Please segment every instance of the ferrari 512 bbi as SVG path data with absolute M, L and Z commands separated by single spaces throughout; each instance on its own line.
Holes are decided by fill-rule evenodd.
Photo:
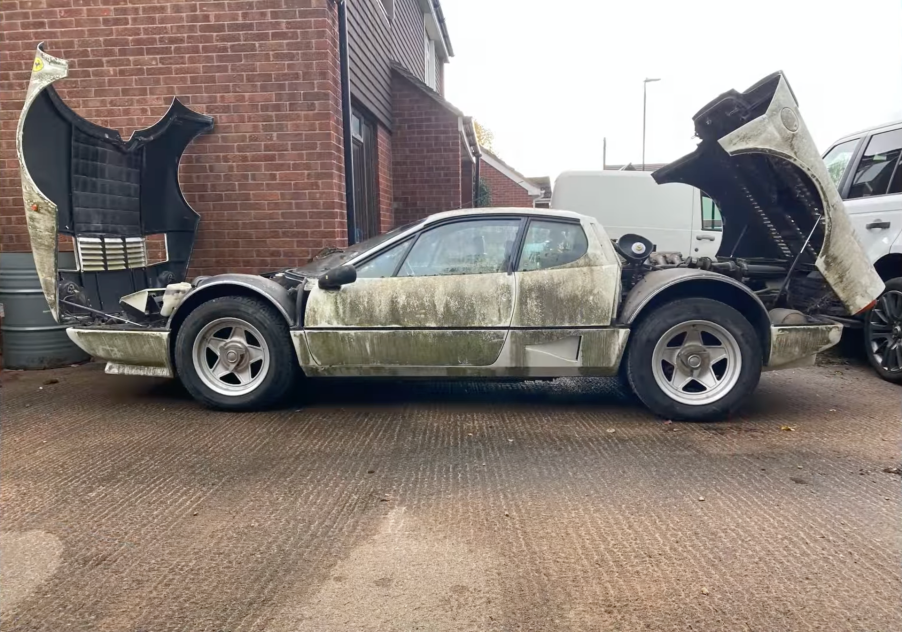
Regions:
M 532 379 L 571 376 L 624 376 L 638 397 L 656 414 L 672 419 L 709 420 L 727 417 L 753 393 L 762 371 L 811 364 L 816 353 L 838 343 L 843 326 L 822 315 L 838 309 L 851 316 L 869 308 L 884 288 L 855 236 L 836 189 L 802 119 L 791 88 L 782 73 L 771 74 L 744 92 L 728 91 L 706 105 L 693 117 L 699 142 L 694 152 L 654 173 L 657 183 L 682 182 L 698 187 L 719 204 L 725 225 L 718 257 L 696 258 L 659 252 L 641 235 L 625 235 L 614 244 L 594 219 L 565 211 L 489 208 L 443 212 L 297 267 L 259 275 L 231 274 L 185 279 L 199 218 L 184 200 L 178 185 L 178 161 L 188 144 L 214 122 L 175 101 L 161 121 L 123 141 L 117 132 L 89 123 L 66 106 L 51 85 L 67 75 L 67 63 L 39 49 L 17 135 L 27 223 L 39 276 L 51 312 L 83 350 L 107 362 L 107 373 L 178 377 L 197 401 L 226 410 L 254 409 L 277 403 L 303 376 L 494 377 Z M 70 235 L 75 243 L 76 269 L 58 268 L 58 235 Z M 162 263 L 148 264 L 147 236 L 165 234 L 166 256 Z

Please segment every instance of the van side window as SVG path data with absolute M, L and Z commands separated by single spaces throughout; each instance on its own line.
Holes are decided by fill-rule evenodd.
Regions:
M 702 230 L 717 231 L 723 231 L 722 217 L 719 208 L 713 200 L 703 192 L 701 194 Z
M 900 154 L 902 154 L 902 128 L 874 135 L 869 141 L 855 172 L 847 199 L 853 199 L 886 194 L 890 192 L 890 183 L 897 190 L 899 186 L 898 178 L 894 177 L 898 167 Z

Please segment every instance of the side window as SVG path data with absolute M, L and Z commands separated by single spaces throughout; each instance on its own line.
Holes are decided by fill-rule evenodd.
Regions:
M 529 271 L 545 269 L 564 265 L 576 261 L 586 254 L 588 247 L 587 238 L 580 224 L 551 221 L 535 221 L 530 222 L 520 259 L 518 271 Z
M 876 134 L 870 139 L 854 174 L 848 198 L 853 199 L 885 194 L 889 192 L 889 187 L 897 167 L 902 149 L 902 129 Z
M 463 221 L 445 224 L 424 232 L 412 247 L 397 276 L 431 276 L 498 273 L 506 271 L 521 222 L 519 218 L 500 218 L 494 219 Z
M 409 244 L 409 240 L 407 240 L 378 255 L 378 256 L 357 268 L 357 278 L 381 278 L 392 277 Z
M 722 217 L 719 208 L 713 200 L 703 192 L 701 194 L 702 230 L 715 231 L 723 231 Z
M 839 187 L 841 181 L 844 174 L 855 151 L 860 139 L 855 139 L 838 144 L 830 149 L 824 157 L 824 161 L 826 165 L 829 175 L 835 186 Z

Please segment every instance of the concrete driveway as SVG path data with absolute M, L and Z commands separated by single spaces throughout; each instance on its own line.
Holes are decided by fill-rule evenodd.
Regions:
M 2 563 L 0 614 L 3 630 L 213 631 L 380 630 L 848 630 L 896 632 L 902 628 L 902 476 L 887 471 L 900 466 L 900 388 L 880 381 L 864 368 L 837 366 L 766 374 L 753 404 L 735 421 L 708 425 L 670 424 L 654 418 L 619 392 L 615 381 L 569 380 L 529 384 L 325 383 L 285 410 L 256 414 L 219 414 L 200 409 L 173 383 L 103 375 L 99 364 L 56 371 L 4 374 L 0 447 L 0 516 Z

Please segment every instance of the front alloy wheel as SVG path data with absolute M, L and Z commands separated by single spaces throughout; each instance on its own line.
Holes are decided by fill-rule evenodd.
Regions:
M 869 361 L 883 380 L 902 382 L 902 279 L 897 278 L 886 282 L 886 289 L 866 316 L 864 329 L 866 350 Z
M 270 353 L 265 340 L 260 332 L 248 322 L 238 318 L 219 318 L 205 326 L 196 338 L 193 347 L 194 368 L 198 375 L 209 388 L 224 395 L 242 395 L 250 392 L 261 385 L 270 369 Z
M 192 310 L 178 329 L 174 356 L 178 376 L 193 397 L 209 407 L 226 410 L 246 410 L 259 409 L 278 403 L 286 395 L 293 384 L 298 371 L 298 363 L 290 338 L 288 323 L 269 303 L 261 299 L 244 296 L 225 296 L 209 300 Z

